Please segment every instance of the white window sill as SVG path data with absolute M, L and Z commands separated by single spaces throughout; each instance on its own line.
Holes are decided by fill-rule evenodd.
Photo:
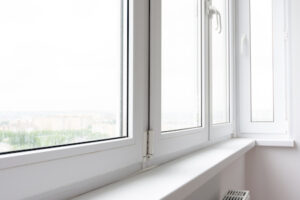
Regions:
M 243 155 L 255 146 L 255 139 L 240 138 L 232 139 L 214 145 L 165 164 L 153 169 L 99 189 L 82 195 L 73 200 L 86 200 L 105 199 L 109 200 L 114 199 L 147 199 L 151 200 L 162 199 L 170 199 L 174 200 L 179 199 L 183 199 L 214 176 L 231 163 Z
M 274 147 L 294 147 L 294 140 L 292 139 L 256 139 L 256 146 Z
M 267 134 L 263 133 L 259 134 L 247 134 L 243 133 L 238 136 L 240 138 L 247 138 L 254 139 L 256 144 L 256 146 L 267 147 L 284 147 L 291 148 L 295 146 L 295 142 L 289 135 L 277 134 Z

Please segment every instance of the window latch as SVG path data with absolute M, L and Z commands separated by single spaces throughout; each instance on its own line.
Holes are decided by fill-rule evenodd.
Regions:
M 216 23 L 215 30 L 220 34 L 222 31 L 222 18 L 220 13 L 216 8 L 212 6 L 210 1 L 208 2 L 207 3 L 207 13 L 210 18 L 212 18 L 214 15 L 216 18 Z
M 146 132 L 146 136 L 145 141 L 146 142 L 145 147 L 145 153 L 144 158 L 148 159 L 152 158 L 153 154 L 153 149 L 152 147 L 153 143 L 153 139 L 154 133 L 153 135 L 153 130 L 149 130 Z

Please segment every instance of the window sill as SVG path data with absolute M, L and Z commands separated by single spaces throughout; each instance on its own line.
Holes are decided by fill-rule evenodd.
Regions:
M 256 146 L 273 147 L 294 147 L 294 140 L 292 139 L 256 139 Z
M 81 195 L 74 199 L 75 200 L 106 199 L 170 199 L 174 200 L 179 199 L 183 199 L 210 179 L 235 160 L 242 156 L 255 146 L 255 140 L 244 138 L 235 138 L 214 145 L 165 164 L 153 169 L 126 179 L 91 192 Z
M 245 138 L 254 139 L 256 144 L 256 146 L 265 147 L 284 147 L 291 148 L 295 146 L 295 142 L 293 138 L 292 140 L 289 135 L 283 134 L 267 134 L 263 133 L 259 134 L 245 134 L 243 133 L 239 135 L 238 138 Z

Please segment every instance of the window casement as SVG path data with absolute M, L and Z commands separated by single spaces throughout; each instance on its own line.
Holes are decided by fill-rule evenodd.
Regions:
M 287 109 L 288 101 L 288 83 L 288 79 L 287 36 L 288 26 L 286 10 L 287 8 L 287 1 L 277 0 L 268 0 L 264 1 L 252 0 L 245 0 L 238 3 L 238 9 L 237 38 L 239 41 L 237 42 L 239 51 L 238 56 L 238 73 L 239 99 L 239 132 L 244 135 L 250 134 L 271 135 L 287 135 L 288 117 Z
M 232 5 L 229 1 L 179 0 L 156 0 L 151 2 L 150 25 L 150 95 L 150 126 L 153 144 L 151 148 L 154 159 L 154 163 L 158 160 L 164 160 L 171 155 L 177 152 L 185 152 L 204 144 L 209 141 L 232 135 L 233 131 L 232 87 L 231 70 L 232 63 L 230 46 L 231 40 L 229 32 L 230 27 L 229 10 Z
M 233 133 L 234 129 L 234 119 L 235 115 L 234 110 L 233 98 L 235 94 L 234 89 L 234 81 L 233 77 L 234 71 L 234 53 L 233 44 L 234 28 L 233 24 L 234 8 L 234 2 L 232 1 L 212 0 L 207 2 L 212 9 L 216 9 L 218 11 L 218 15 L 213 15 L 210 17 L 209 40 L 209 74 L 210 86 L 209 90 L 210 96 L 210 135 L 210 139 L 214 140 L 227 135 Z M 216 27 L 219 23 L 220 29 Z
M 59 172 L 49 181 L 49 185 L 58 183 L 65 184 L 63 177 L 69 170 L 68 164 L 71 159 L 74 164 L 72 171 L 76 174 L 73 178 L 79 181 L 90 176 L 96 176 L 125 168 L 129 166 L 135 169 L 142 161 L 142 135 L 147 125 L 147 88 L 148 54 L 147 47 L 148 35 L 144 33 L 147 28 L 148 16 L 147 1 L 118 0 L 106 1 L 93 0 L 88 2 L 82 1 L 62 1 L 41 1 L 19 2 L 1 1 L 1 48 L 1 81 L 0 120 L 7 118 L 12 121 L 16 118 L 21 118 L 16 125 L 20 125 L 23 119 L 38 125 L 33 127 L 41 129 L 51 127 L 57 139 L 53 138 L 47 143 L 38 143 L 32 146 L 36 140 L 14 137 L 14 144 L 28 143 L 28 146 L 20 145 L 12 149 L 9 144 L 11 138 L 6 139 L 6 134 L 0 134 L 0 146 L 4 144 L 1 154 L 0 170 L 9 170 L 9 168 L 41 162 L 54 162 L 62 166 Z M 40 178 L 30 173 L 21 175 L 19 185 L 30 179 L 37 184 L 41 182 Z M 39 116 L 38 120 L 34 121 L 31 117 L 16 115 L 22 111 L 25 116 L 30 108 L 37 112 L 33 117 Z M 91 134 L 87 137 L 82 130 L 82 126 L 95 133 L 109 131 L 105 134 Z M 77 163 L 84 163 L 87 172 L 81 173 L 81 168 Z M 44 165 L 37 172 L 53 170 Z M 16 128 L 25 126 L 16 126 L 12 131 L 24 131 Z M 37 140 L 45 140 L 40 133 Z M 8 115 L 8 109 L 16 113 Z M 47 116 L 55 111 L 55 116 Z M 87 112 L 78 114 L 77 110 Z M 59 135 L 62 131 L 66 135 Z M 64 130 L 57 131 L 58 127 Z M 5 122 L 0 125 L 5 126 Z

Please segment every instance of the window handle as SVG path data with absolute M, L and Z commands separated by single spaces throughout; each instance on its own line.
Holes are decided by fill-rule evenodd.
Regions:
M 208 13 L 210 17 L 214 16 L 215 14 L 216 18 L 216 23 L 217 21 L 215 29 L 219 34 L 222 32 L 222 18 L 220 12 L 214 7 L 210 5 L 208 8 Z
M 240 54 L 242 55 L 246 55 L 246 46 L 248 42 L 248 39 L 246 34 L 243 34 L 241 38 L 240 45 Z

